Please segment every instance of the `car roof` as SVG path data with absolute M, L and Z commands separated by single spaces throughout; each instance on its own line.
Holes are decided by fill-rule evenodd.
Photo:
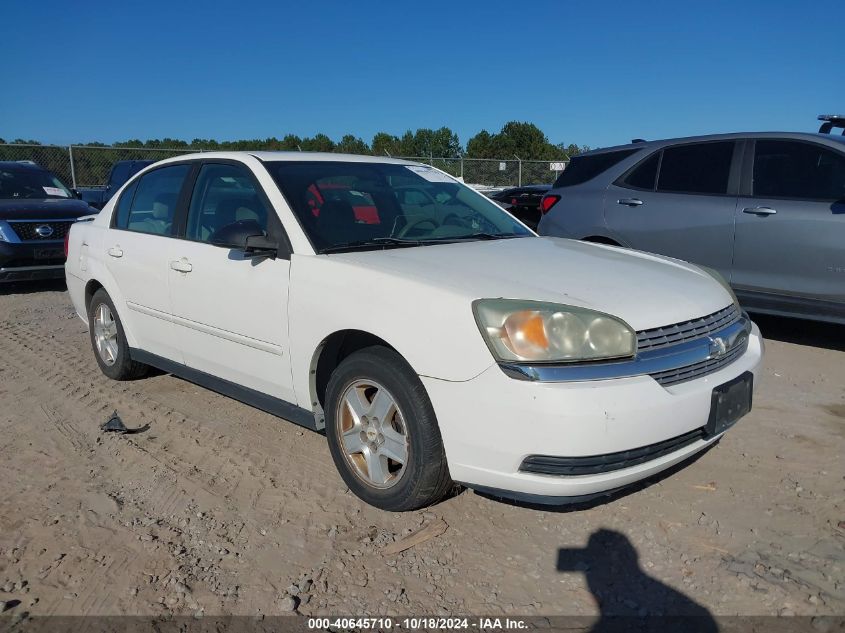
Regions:
M 653 149 L 670 145 L 710 141 L 744 139 L 761 139 L 772 138 L 814 141 L 830 141 L 845 143 L 845 138 L 831 134 L 800 132 L 735 132 L 737 133 L 714 134 L 635 142 L 627 144 L 601 148 L 580 154 L 577 156 L 586 156 L 618 151 L 629 150 Z
M 215 159 L 222 159 L 239 160 L 249 155 L 265 162 L 296 161 L 337 162 L 360 162 L 411 165 L 420 164 L 410 161 L 384 156 L 363 155 L 323 152 L 275 151 L 232 151 L 230 152 L 207 152 L 187 154 L 167 159 L 161 162 L 170 162 L 186 160 Z
M 39 171 L 47 171 L 43 167 L 31 161 L 0 161 L 0 167 L 7 169 L 11 169 L 14 168 L 22 170 Z

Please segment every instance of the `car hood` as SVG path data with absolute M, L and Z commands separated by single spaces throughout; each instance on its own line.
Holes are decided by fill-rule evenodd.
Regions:
M 43 199 L 0 199 L 0 220 L 47 220 L 75 218 L 97 213 L 97 210 L 89 206 L 86 202 L 76 199 L 61 199 L 57 198 Z
M 361 266 L 461 293 L 471 300 L 479 298 L 510 298 L 554 302 L 593 309 L 620 317 L 637 331 L 685 321 L 713 313 L 731 304 L 733 298 L 722 286 L 700 268 L 679 260 L 627 249 L 549 237 L 529 237 L 337 254 L 328 256 Z

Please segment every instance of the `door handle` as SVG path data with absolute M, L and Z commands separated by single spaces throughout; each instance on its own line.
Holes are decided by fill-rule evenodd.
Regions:
M 192 264 L 184 258 L 180 260 L 170 261 L 170 268 L 176 271 L 180 272 L 187 273 L 192 271 Z
M 756 215 L 761 216 L 775 215 L 778 212 L 774 209 L 769 207 L 761 206 L 759 207 L 749 207 L 743 209 L 743 213 Z
M 107 252 L 110 257 L 119 258 L 123 256 L 123 251 L 118 245 L 113 247 L 109 248 Z
M 639 199 L 635 198 L 625 198 L 619 199 L 617 201 L 618 204 L 632 207 L 637 206 L 643 205 L 643 201 Z

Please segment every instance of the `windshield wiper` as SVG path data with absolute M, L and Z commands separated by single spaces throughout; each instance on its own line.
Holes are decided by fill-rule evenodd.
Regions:
M 423 244 L 422 241 L 415 239 L 414 240 L 391 237 L 378 237 L 369 239 L 355 241 L 339 244 L 332 245 L 319 250 L 323 254 L 347 251 L 372 246 L 417 246 Z
M 325 254 L 350 251 L 368 247 L 400 247 L 444 244 L 475 240 L 495 240 L 529 236 L 530 234 L 507 233 L 503 234 L 494 234 L 483 232 L 479 232 L 466 235 L 437 238 L 425 238 L 409 239 L 394 237 L 378 237 L 328 246 L 320 250 L 320 254 Z
M 477 232 L 471 234 L 446 238 L 447 239 L 455 241 L 474 240 L 495 240 L 519 237 L 527 237 L 531 234 L 511 233 L 494 234 L 485 232 Z

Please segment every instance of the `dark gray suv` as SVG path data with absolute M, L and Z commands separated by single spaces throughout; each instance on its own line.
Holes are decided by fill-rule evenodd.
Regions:
M 845 323 L 845 138 L 827 133 L 740 133 L 644 142 L 594 151 L 575 157 L 542 201 L 539 234 L 592 241 L 662 254 L 714 268 L 729 280 L 744 307 L 753 311 Z M 845 126 L 844 117 L 827 117 L 823 130 Z

